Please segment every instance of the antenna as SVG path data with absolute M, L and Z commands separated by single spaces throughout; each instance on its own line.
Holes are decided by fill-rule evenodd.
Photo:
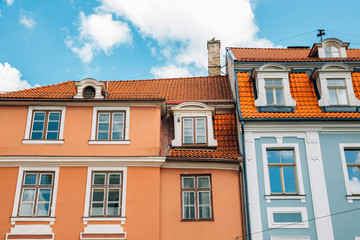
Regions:
M 317 37 L 320 37 L 321 43 L 323 41 L 322 36 L 327 34 L 325 34 L 325 30 L 323 29 L 318 29 L 318 32 Z

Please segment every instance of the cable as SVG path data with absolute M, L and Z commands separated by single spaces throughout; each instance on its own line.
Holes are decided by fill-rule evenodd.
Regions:
M 248 234 L 240 236 L 237 236 L 236 239 L 238 239 L 246 237 L 250 235 L 260 234 L 261 233 L 271 231 L 273 230 L 285 228 L 285 227 L 295 225 L 300 223 L 292 223 L 290 224 L 280 226 L 282 227 L 273 228 L 269 229 L 269 228 L 264 230 Z M 302 222 L 306 222 L 313 221 L 315 220 L 324 218 L 328 217 L 342 214 L 355 211 L 360 210 L 360 208 L 354 208 L 356 209 L 347 210 L 331 214 L 315 218 L 309 219 Z
M 353 36 L 358 37 L 360 38 L 360 35 L 353 34 L 347 33 L 338 32 L 333 30 L 325 30 L 327 31 L 336 33 L 341 34 Z
M 125 79 L 129 80 L 140 77 L 144 76 L 151 75 L 151 73 L 146 73 L 148 74 L 144 74 L 132 77 L 126 77 Z
M 275 43 L 286 40 L 302 36 L 308 34 L 316 32 L 317 31 L 309 31 L 311 32 L 306 32 L 301 34 L 286 38 L 275 41 L 272 42 Z

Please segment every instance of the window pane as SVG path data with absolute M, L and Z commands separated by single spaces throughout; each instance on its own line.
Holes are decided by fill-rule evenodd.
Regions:
M 124 125 L 120 122 L 114 122 L 113 125 L 112 130 L 114 131 L 118 131 L 122 130 L 123 126 Z
M 332 79 L 331 79 L 327 80 L 328 87 L 329 86 L 336 86 L 336 80 Z
M 121 132 L 113 132 L 112 135 L 112 140 L 123 140 L 123 133 Z
M 108 203 L 107 210 L 107 215 L 113 215 L 111 216 L 118 215 L 119 215 L 119 203 Z
M 34 119 L 35 120 L 44 121 L 45 119 L 45 112 L 35 112 Z
M 109 122 L 110 118 L 110 114 L 108 113 L 100 113 L 99 116 L 99 122 Z
M 348 104 L 347 100 L 346 89 L 338 89 L 338 92 L 339 104 Z
M 58 112 L 51 112 L 49 115 L 49 120 L 54 121 L 59 121 L 60 119 L 60 113 Z
M 120 183 L 120 174 L 109 174 L 109 185 L 119 185 Z
M 49 214 L 49 203 L 40 203 L 42 204 L 38 204 L 37 209 L 36 217 L 37 216 L 48 216 Z
M 198 177 L 198 188 L 210 188 L 210 181 L 209 177 Z
M 184 117 L 183 122 L 184 127 L 191 127 L 192 128 L 193 123 L 193 119 L 187 118 L 185 118 Z
M 351 189 L 351 192 L 354 194 L 360 194 L 360 177 L 359 168 L 357 167 L 348 167 L 349 180 Z
M 331 52 L 330 47 L 326 47 L 325 50 L 325 57 L 331 57 Z
M 278 150 L 267 150 L 267 157 L 268 163 L 280 163 L 280 159 L 279 152 Z
M 59 123 L 60 122 L 49 122 L 48 125 L 48 129 L 46 130 L 51 131 L 58 131 Z
M 99 132 L 98 135 L 98 140 L 108 140 L 109 139 L 109 135 L 106 131 L 105 133 Z
M 184 209 L 184 219 L 195 219 L 195 206 L 185 206 Z
M 196 143 L 206 143 L 206 137 L 204 136 L 197 136 L 196 141 Z
M 301 213 L 273 213 L 273 219 L 275 223 L 280 222 L 278 223 L 291 222 L 302 222 L 302 217 Z
M 92 203 L 91 215 L 104 215 L 104 207 L 103 203 Z
M 210 192 L 198 192 L 198 202 L 200 205 L 205 204 L 210 204 Z
M 345 150 L 345 153 L 346 163 L 360 163 L 359 160 L 358 153 L 360 153 L 360 151 L 352 150 Z
M 25 202 L 33 202 L 35 198 L 35 189 L 25 189 L 23 190 L 23 194 L 22 201 Z
M 108 196 L 108 201 L 112 201 L 111 202 L 115 201 L 119 201 L 120 199 L 120 193 L 119 189 L 109 189 Z
M 93 189 L 93 199 L 91 200 L 96 201 L 104 201 L 104 189 Z
M 21 206 L 20 216 L 32 216 L 33 214 L 33 203 L 22 203 Z
M 183 177 L 183 189 L 194 189 L 195 187 L 195 181 L 194 177 Z
M 205 118 L 197 118 L 196 121 L 196 127 L 199 128 L 205 128 L 205 124 L 206 126 L 205 122 Z
M 40 189 L 39 191 L 38 202 L 49 202 L 50 200 L 51 189 Z
M 104 185 L 105 183 L 105 174 L 94 174 L 94 185 Z
M 273 89 L 266 89 L 266 94 L 267 104 L 274 104 L 273 91 Z
M 42 132 L 32 132 L 31 139 L 37 140 L 42 139 Z
M 265 82 L 265 86 L 273 86 L 274 84 L 273 80 L 271 79 L 266 79 Z
M 277 89 L 275 90 L 276 94 L 276 104 L 282 105 L 283 103 L 284 105 L 283 100 L 283 93 L 282 89 Z
M 294 159 L 293 152 L 292 150 L 282 150 L 280 151 L 281 159 L 281 163 L 294 163 Z
M 284 182 L 285 188 L 285 192 L 288 193 L 297 193 L 296 182 L 295 175 L 295 171 L 294 167 L 283 167 Z
M 113 121 L 118 122 L 123 122 L 124 116 L 124 114 L 122 113 L 114 113 L 113 117 Z
M 345 81 L 342 79 L 339 79 L 335 80 L 337 86 L 345 86 Z
M 33 131 L 43 131 L 44 126 L 44 122 L 34 122 L 33 125 Z
M 279 79 L 275 80 L 273 80 L 274 87 L 275 86 L 282 86 L 282 81 Z
M 193 143 L 193 137 L 184 137 L 184 143 Z
M 280 174 L 280 167 L 269 167 L 270 185 L 271 189 L 271 193 L 282 193 L 281 179 Z
M 199 218 L 202 219 L 211 218 L 210 210 L 210 206 L 199 206 Z
M 184 135 L 189 136 L 190 135 L 191 137 L 193 133 L 193 129 L 191 128 L 184 128 Z
M 184 199 L 183 200 L 183 204 L 186 205 L 195 205 L 195 192 L 183 192 Z
M 98 131 L 99 130 L 109 130 L 109 123 L 99 123 Z
M 59 139 L 58 138 L 58 132 L 48 132 L 46 136 L 46 139 L 51 140 Z
M 25 175 L 25 179 L 24 184 L 27 185 L 36 185 L 37 178 L 37 174 L 33 174 L 27 173 Z
M 336 89 L 329 89 L 330 103 L 331 104 L 335 105 L 338 104 L 336 94 Z
M 339 57 L 339 49 L 335 47 L 331 47 L 332 49 L 332 57 Z

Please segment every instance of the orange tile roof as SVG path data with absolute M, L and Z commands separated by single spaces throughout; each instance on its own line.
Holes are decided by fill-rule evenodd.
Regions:
M 311 50 L 310 48 L 249 48 L 229 48 L 235 57 L 237 62 L 313 62 L 350 61 L 360 61 L 360 49 L 347 49 L 347 58 L 326 58 L 312 57 L 308 57 Z
M 211 159 L 213 158 L 238 159 L 238 146 L 236 134 L 236 125 L 235 114 L 215 114 L 214 129 L 215 138 L 218 143 L 216 150 L 202 150 L 180 149 L 175 149 L 170 151 L 170 157 L 179 158 L 202 158 Z
M 290 74 L 289 82 L 290 84 L 290 91 L 292 96 L 296 101 L 295 113 L 263 112 L 259 112 L 255 106 L 255 101 L 252 83 L 248 73 L 237 73 L 239 92 L 239 100 L 242 118 L 249 119 L 255 119 L 264 118 L 268 119 L 275 118 L 280 118 L 284 119 L 289 118 L 319 118 L 342 119 L 360 118 L 360 112 L 323 112 L 318 105 L 318 101 L 316 97 L 313 85 L 307 73 L 294 73 Z M 352 73 L 352 79 L 354 91 L 357 98 L 360 99 L 360 73 L 354 72 L 356 73 Z
M 212 77 L 196 77 L 182 78 L 162 79 L 142 80 L 120 81 L 106 81 L 104 82 L 107 87 L 108 95 L 105 99 L 155 99 L 178 100 L 190 101 L 193 100 L 225 100 L 232 101 L 232 96 L 229 83 L 227 76 L 216 76 Z M 42 99 L 72 99 L 76 94 L 76 87 L 73 81 L 68 81 L 59 84 L 51 85 L 29 89 L 0 94 L 0 98 L 19 98 Z

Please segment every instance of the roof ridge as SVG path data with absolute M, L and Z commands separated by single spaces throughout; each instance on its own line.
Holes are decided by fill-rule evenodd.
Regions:
M 296 50 L 309 51 L 312 49 L 308 48 L 278 48 L 274 47 L 274 48 L 267 47 L 261 48 L 263 47 L 249 47 L 251 48 L 245 47 L 229 47 L 229 49 L 253 49 L 270 50 L 285 50 L 289 51 Z
M 8 94 L 11 93 L 11 94 L 15 93 L 19 93 L 27 91 L 31 91 L 37 89 L 48 88 L 48 87 L 64 85 L 75 81 L 69 80 L 64 82 L 52 84 L 48 85 L 35 87 L 18 90 L 1 93 L 0 95 L 4 94 Z
M 148 81 L 154 81 L 158 80 L 162 81 L 171 80 L 178 80 L 183 79 L 181 80 L 188 79 L 206 78 L 225 78 L 229 77 L 225 75 L 220 75 L 218 76 L 202 76 L 190 77 L 186 77 L 168 78 L 164 78 L 146 79 L 128 80 L 103 80 L 105 81 L 100 80 L 98 81 L 107 82 L 131 82 Z

